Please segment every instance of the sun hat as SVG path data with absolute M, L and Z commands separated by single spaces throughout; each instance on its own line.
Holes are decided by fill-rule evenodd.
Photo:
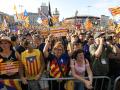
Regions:
M 1 37 L 0 42 L 2 41 L 6 41 L 12 44 L 10 37 L 6 36 L 2 36 L 4 37 Z
M 94 35 L 94 39 L 99 38 L 97 37 L 103 36 L 106 34 L 102 32 L 103 33 L 99 32 L 96 32 Z

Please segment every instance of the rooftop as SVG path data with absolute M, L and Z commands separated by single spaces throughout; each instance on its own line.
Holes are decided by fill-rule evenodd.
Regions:
M 88 17 L 91 18 L 95 18 L 100 19 L 100 17 L 88 15 L 82 15 L 80 16 L 75 16 L 67 18 L 65 19 L 69 19 L 80 18 L 84 18 Z

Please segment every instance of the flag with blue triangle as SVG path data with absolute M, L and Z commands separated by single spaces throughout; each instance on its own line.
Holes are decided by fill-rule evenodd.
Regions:
M 24 16 L 28 16 L 28 13 L 25 8 L 24 15 Z

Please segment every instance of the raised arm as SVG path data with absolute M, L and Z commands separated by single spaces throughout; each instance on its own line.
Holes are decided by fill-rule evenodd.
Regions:
M 94 44 L 90 45 L 90 46 L 89 50 L 92 56 L 99 58 L 101 56 L 103 49 L 104 39 L 103 38 L 99 38 L 99 43 L 97 48 Z
M 51 37 L 49 35 L 48 37 L 45 41 L 45 46 L 43 50 L 44 56 L 47 58 L 49 54 L 48 49 L 51 48 Z

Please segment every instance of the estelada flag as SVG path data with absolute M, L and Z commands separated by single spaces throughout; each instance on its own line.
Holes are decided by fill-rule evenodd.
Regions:
M 22 90 L 22 89 L 18 80 L 12 80 L 6 79 L 4 80 L 0 80 L 0 90 Z
M 46 18 L 42 20 L 42 24 L 44 25 L 48 25 L 48 19 Z
M 25 9 L 22 15 L 22 19 L 24 20 L 28 17 L 28 13 L 26 9 Z
M 115 16 L 119 14 L 120 14 L 120 7 L 116 7 L 112 8 L 109 8 L 109 10 L 113 16 Z

